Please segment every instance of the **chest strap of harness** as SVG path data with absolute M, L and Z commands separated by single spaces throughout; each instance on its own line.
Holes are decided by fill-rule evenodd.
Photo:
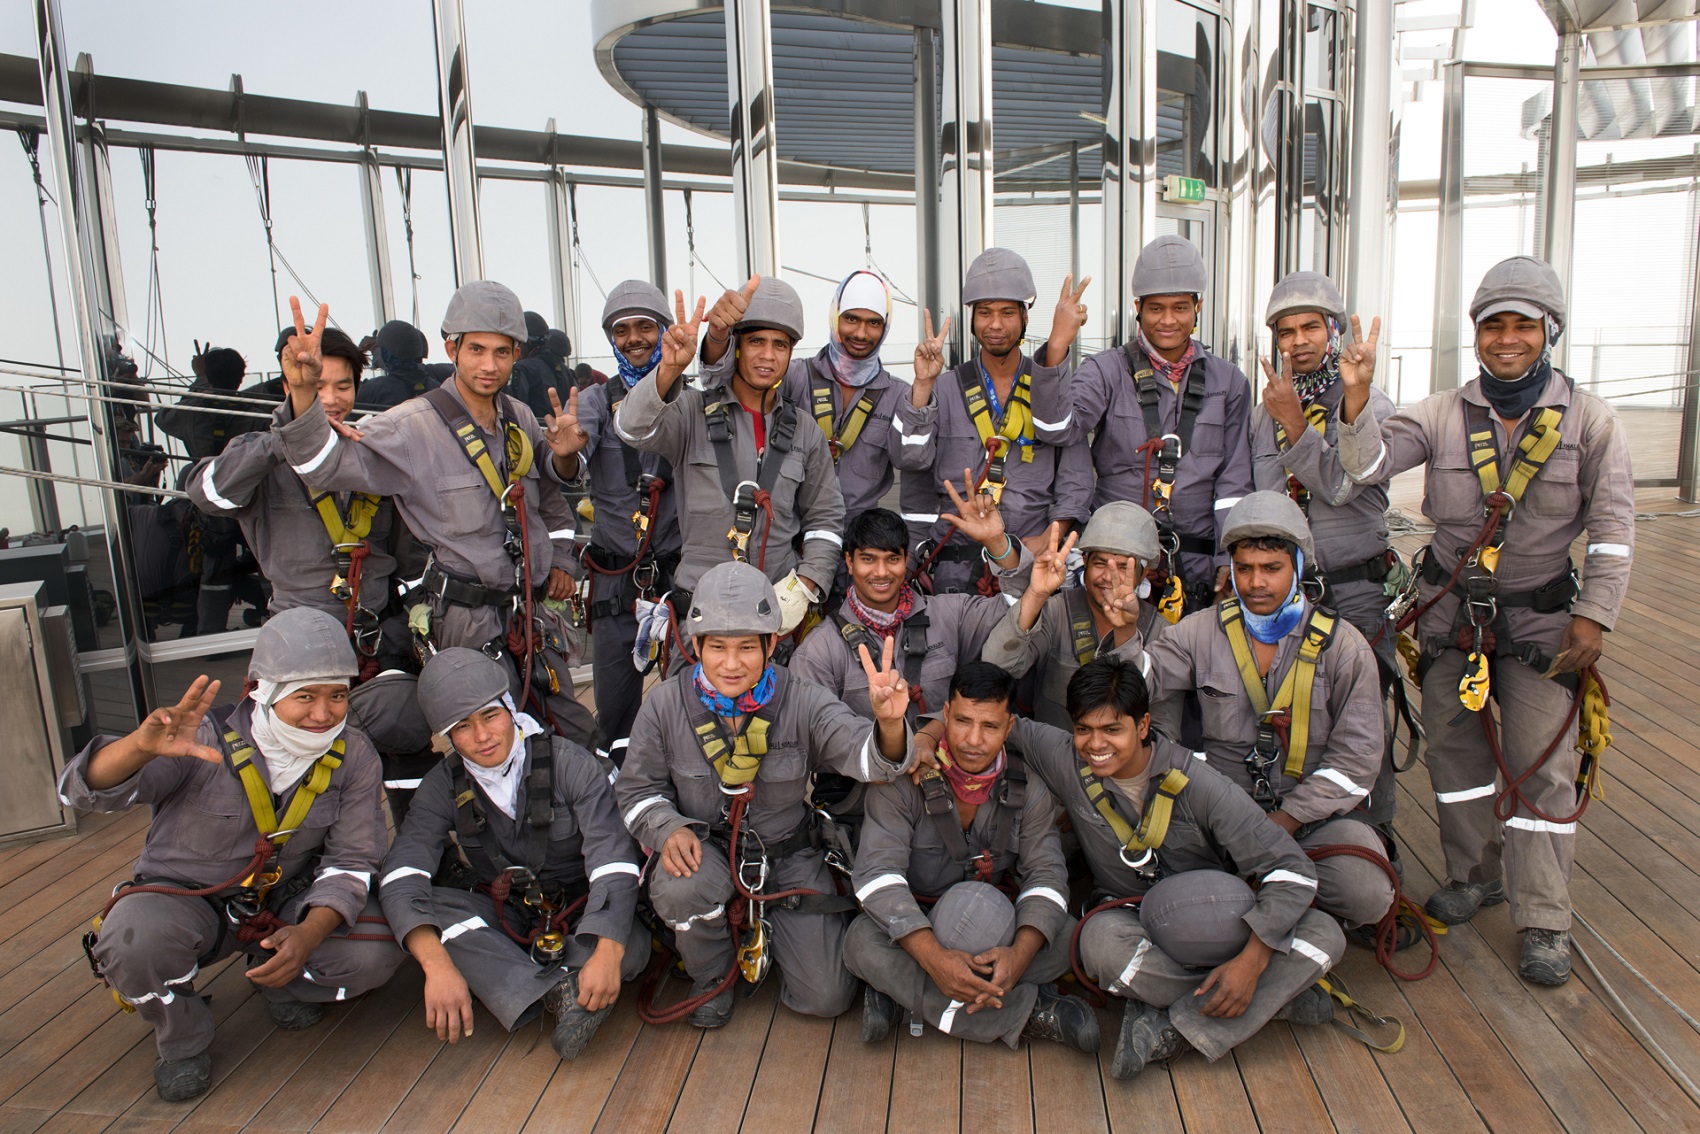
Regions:
M 916 610 L 905 619 L 898 634 L 901 670 L 910 691 L 910 700 L 919 713 L 929 712 L 921 681 L 921 672 L 929 647 L 930 620 L 924 610 Z M 883 649 L 883 638 L 869 627 L 834 614 L 842 639 L 848 647 L 853 664 L 859 656 L 858 647 L 866 646 L 871 657 L 878 657 Z
M 522 575 L 528 566 L 528 548 L 520 509 L 515 507 L 515 497 L 524 491 L 519 487 L 532 466 L 535 454 L 530 438 L 514 419 L 517 404 L 506 394 L 499 395 L 497 402 L 499 431 L 504 435 L 506 479 L 500 474 L 478 427 L 465 407 L 445 388 L 439 387 L 423 395 L 456 437 L 469 461 L 481 474 L 498 503 L 504 522 L 504 549 L 516 565 L 516 583 L 523 585 Z
M 1309 743 L 1310 717 L 1315 675 L 1320 656 L 1333 637 L 1337 619 L 1313 605 L 1297 655 L 1283 679 L 1272 701 L 1268 696 L 1250 645 L 1238 599 L 1227 599 L 1218 605 L 1220 623 L 1231 646 L 1244 689 L 1258 718 L 1258 740 L 1246 760 L 1254 778 L 1254 797 L 1267 808 L 1277 805 L 1270 771 L 1285 749 L 1284 773 L 1295 780 L 1302 777 Z
M 1123 863 L 1144 877 L 1155 880 L 1158 872 L 1155 854 L 1162 845 L 1172 818 L 1175 800 L 1190 780 L 1180 769 L 1170 769 L 1156 787 L 1155 793 L 1147 803 L 1137 829 L 1120 814 L 1111 798 L 1110 789 L 1083 762 L 1079 769 L 1084 793 L 1121 844 L 1120 856 Z
M 840 424 L 835 413 L 832 384 L 824 380 L 811 368 L 811 409 L 816 422 L 826 439 L 834 464 L 853 446 L 873 412 L 877 399 L 874 390 L 864 390 L 859 397 L 849 408 Z
M 1036 437 L 1031 407 L 1031 375 L 1024 366 L 1012 385 L 1010 394 L 999 418 L 995 420 L 990 400 L 977 363 L 972 370 L 966 366 L 959 369 L 959 381 L 966 408 L 982 444 L 987 449 L 989 462 L 984 479 L 985 490 L 990 491 L 995 503 L 1000 502 L 1006 479 L 1005 460 L 1012 446 L 1020 449 L 1022 462 L 1032 462 Z
M 774 412 L 774 423 L 768 434 L 766 450 L 757 454 L 757 475 L 755 481 L 740 480 L 733 442 L 735 434 L 731 411 L 735 402 L 726 398 L 704 404 L 706 431 L 714 449 L 722 489 L 733 510 L 733 526 L 727 531 L 727 541 L 734 558 L 741 562 L 750 562 L 748 551 L 759 511 L 767 511 L 767 523 L 761 538 L 756 563 L 764 567 L 765 553 L 772 526 L 771 493 L 778 480 L 785 457 L 793 447 L 797 425 L 797 411 L 791 403 L 782 399 Z
M 1171 431 L 1165 429 L 1161 418 L 1159 382 L 1149 360 L 1136 343 L 1130 342 L 1126 347 L 1136 392 L 1142 411 L 1148 440 L 1160 438 Z M 1174 435 L 1178 437 L 1182 451 L 1190 450 L 1194 429 L 1205 399 L 1206 377 L 1205 356 L 1201 353 L 1190 365 L 1180 396 L 1180 406 Z
M 256 750 L 235 728 L 229 728 L 223 738 L 231 748 L 230 765 L 242 784 L 257 830 L 273 844 L 274 856 L 261 869 L 242 881 L 245 901 L 257 908 L 282 876 L 275 852 L 286 844 L 304 821 L 314 802 L 330 784 L 334 773 L 341 765 L 346 752 L 345 742 L 340 736 L 312 766 L 293 794 L 280 824 L 269 784 L 251 760 Z
M 1288 494 L 1309 517 L 1310 492 L 1290 469 L 1286 469 Z M 1328 409 L 1316 401 L 1304 407 L 1304 415 L 1310 428 L 1321 434 L 1325 433 Z M 1290 442 L 1285 429 L 1279 422 L 1275 422 L 1274 427 L 1278 447 L 1283 451 L 1295 442 Z
M 701 753 L 720 778 L 722 789 L 741 789 L 753 781 L 768 750 L 768 735 L 773 715 L 782 699 L 784 670 L 775 669 L 777 684 L 769 703 L 755 713 L 745 714 L 736 735 L 729 734 L 723 720 L 709 710 L 692 691 L 686 693 L 687 713 Z
M 1094 620 L 1082 586 L 1063 591 L 1065 607 L 1069 618 L 1072 646 L 1077 663 L 1083 667 L 1096 658 L 1099 642 Z
M 924 809 L 940 837 L 947 852 L 962 872 L 963 879 L 998 884 L 994 877 L 995 861 L 1001 847 L 1001 836 L 1006 816 L 1020 817 L 1026 801 L 1027 775 L 1021 753 L 1006 745 L 1004 770 L 987 805 L 995 809 L 977 850 L 971 849 L 968 842 L 969 831 L 962 828 L 955 796 L 943 774 L 935 768 L 924 774 L 920 783 Z
M 336 567 L 329 589 L 346 607 L 345 629 L 360 652 L 369 658 L 376 652 L 379 629 L 376 615 L 361 605 L 361 590 L 364 561 L 370 553 L 369 537 L 374 518 L 383 501 L 382 497 L 367 493 L 351 493 L 346 510 L 340 505 L 334 493 L 326 492 L 311 495 L 310 499 L 332 544 L 333 557 Z

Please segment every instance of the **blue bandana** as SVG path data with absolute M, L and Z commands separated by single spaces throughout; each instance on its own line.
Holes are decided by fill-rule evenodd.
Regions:
M 634 366 L 616 347 L 613 353 L 618 370 L 628 389 L 634 386 L 653 370 L 659 362 L 662 351 L 662 345 L 659 337 L 655 347 L 646 363 L 642 367 Z M 612 347 L 613 340 L 609 339 Z
M 1302 550 L 1294 548 L 1294 575 L 1287 598 L 1275 612 L 1265 615 L 1255 613 L 1240 599 L 1243 620 L 1249 634 L 1259 642 L 1273 645 L 1296 627 L 1303 615 L 1304 606 L 1299 581 L 1303 573 L 1304 559 Z M 1236 577 L 1233 584 L 1237 599 L 1239 595 Z
M 692 678 L 695 691 L 700 701 L 709 711 L 722 718 L 730 718 L 757 712 L 768 704 L 775 692 L 776 678 L 774 667 L 770 664 L 765 668 L 759 681 L 752 689 L 736 698 L 729 697 L 716 690 L 706 677 L 700 663 L 693 670 Z

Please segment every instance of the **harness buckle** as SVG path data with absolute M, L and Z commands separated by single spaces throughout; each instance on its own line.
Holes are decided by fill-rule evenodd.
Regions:
M 761 488 L 754 480 L 744 480 L 736 486 L 732 503 L 734 514 L 733 525 L 726 535 L 738 562 L 747 562 L 748 543 L 754 528 L 757 510 L 754 496 Z
M 1155 851 L 1149 847 L 1145 848 L 1137 860 L 1129 859 L 1129 847 L 1123 846 L 1117 851 L 1121 861 L 1125 865 L 1144 876 L 1155 857 Z
M 1174 483 L 1178 471 L 1178 464 L 1183 455 L 1182 441 L 1176 433 L 1163 434 L 1157 460 L 1158 479 L 1166 488 Z

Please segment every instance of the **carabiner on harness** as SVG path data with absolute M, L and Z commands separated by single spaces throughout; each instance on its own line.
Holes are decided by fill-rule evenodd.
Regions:
M 760 485 L 752 480 L 743 480 L 736 486 L 733 504 L 733 525 L 726 535 L 735 559 L 740 562 L 749 562 L 748 551 L 749 542 L 754 529 L 757 513 L 756 493 L 760 490 Z

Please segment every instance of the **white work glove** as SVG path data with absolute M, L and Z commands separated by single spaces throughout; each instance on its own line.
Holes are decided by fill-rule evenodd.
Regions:
M 778 600 L 782 619 L 780 631 L 781 636 L 791 633 L 804 620 L 810 605 L 818 599 L 810 584 L 801 578 L 796 571 L 792 571 L 774 586 Z

